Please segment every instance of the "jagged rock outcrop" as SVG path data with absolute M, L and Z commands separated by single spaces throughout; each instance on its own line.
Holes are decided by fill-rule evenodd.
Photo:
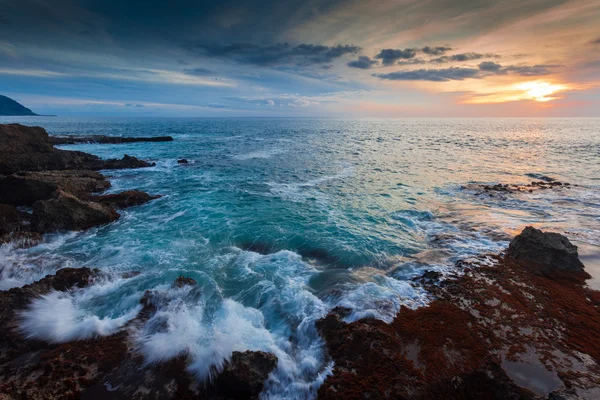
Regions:
M 107 206 L 121 209 L 144 204 L 154 199 L 160 198 L 160 195 L 150 195 L 145 192 L 137 190 L 131 190 L 114 194 L 100 195 L 91 197 L 90 200 Z
M 53 145 L 61 145 L 70 144 L 87 143 L 110 144 L 132 143 L 141 142 L 166 142 L 173 141 L 172 136 L 146 137 L 124 137 L 100 135 L 66 135 L 62 136 L 50 136 L 49 139 Z
M 234 352 L 230 360 L 225 366 L 224 370 L 218 376 L 214 383 L 217 393 L 229 398 L 242 399 L 246 399 L 257 398 L 263 389 L 265 381 L 271 372 L 277 366 L 278 358 L 274 355 L 269 353 L 258 351 L 247 351 L 243 352 Z
M 557 233 L 549 232 L 544 232 L 530 226 L 524 229 L 521 233 L 513 238 L 507 250 L 507 255 L 512 258 L 518 261 L 530 263 L 543 267 L 545 271 L 554 271 L 583 272 L 584 268 L 583 263 L 579 260 L 577 246 L 573 245 L 565 236 Z
M 128 155 L 120 159 L 103 160 L 96 156 L 82 152 L 54 149 L 47 132 L 42 127 L 30 127 L 17 124 L 0 124 L 0 174 L 9 175 L 21 171 L 71 170 L 89 170 L 118 169 L 148 167 L 155 165 Z
M 92 227 L 106 224 L 118 219 L 120 215 L 112 209 L 103 205 L 97 203 L 81 200 L 70 194 L 59 190 L 53 194 L 52 198 L 47 200 L 38 201 L 33 205 L 32 230 L 36 232 L 45 233 L 68 230 L 75 231 L 88 229 Z
M 20 206 L 30 206 L 37 201 L 49 199 L 54 192 L 59 189 L 63 191 L 84 199 L 88 197 L 93 193 L 104 191 L 110 187 L 110 182 L 106 180 L 104 176 L 98 172 L 81 170 L 65 170 L 60 171 L 19 172 L 0 180 L 0 202 Z

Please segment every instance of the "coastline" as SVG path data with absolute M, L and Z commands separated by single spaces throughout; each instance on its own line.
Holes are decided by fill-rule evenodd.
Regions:
M 498 328 L 507 317 L 493 300 L 503 295 L 501 304 L 512 304 L 495 282 L 502 281 L 501 288 L 516 295 L 523 288 L 510 280 L 517 276 L 520 282 L 527 282 L 530 288 L 560 299 L 567 294 L 574 299 L 573 309 L 581 313 L 573 322 L 553 314 L 567 304 L 554 307 L 550 304 L 527 303 L 527 295 L 519 303 L 528 318 L 532 317 L 531 311 L 541 307 L 558 323 L 581 324 L 585 330 L 598 328 L 598 293 L 582 287 L 581 275 L 559 276 L 545 275 L 502 257 L 492 256 L 462 267 L 465 274 L 442 280 L 435 274 L 425 274 L 416 284 L 423 285 L 436 300 L 429 305 L 415 310 L 403 308 L 391 325 L 375 320 L 362 320 L 349 324 L 343 323 L 344 310 L 337 310 L 318 323 L 336 366 L 333 374 L 318 391 L 321 398 L 354 397 L 376 389 L 373 395 L 383 397 L 402 387 L 408 383 L 410 390 L 403 394 L 404 398 L 421 398 L 442 393 L 454 393 L 461 398 L 495 392 L 519 398 L 534 398 L 549 396 L 554 399 L 580 395 L 570 393 L 563 388 L 540 395 L 517 386 L 503 370 L 502 362 L 518 362 L 519 349 L 509 349 L 495 334 L 479 317 L 485 314 Z M 83 270 L 63 271 L 24 288 L 1 293 L 7 309 L 13 313 L 5 317 L 9 328 L 3 335 L 3 346 L 10 343 L 22 353 L 3 353 L 9 363 L 14 360 L 29 360 L 14 370 L 13 375 L 23 377 L 22 381 L 11 381 L 2 389 L 17 395 L 28 392 L 34 395 L 71 392 L 74 397 L 93 395 L 129 396 L 133 385 L 140 382 L 141 375 L 128 375 L 143 366 L 149 375 L 147 390 L 155 390 L 165 396 L 249 398 L 249 392 L 233 394 L 226 391 L 232 386 L 231 380 L 220 384 L 217 377 L 214 391 L 203 391 L 186 370 L 187 359 L 181 357 L 163 364 L 148 367 L 136 354 L 128 336 L 135 325 L 150 317 L 160 299 L 160 293 L 150 293 L 142 299 L 138 316 L 113 335 L 56 345 L 37 341 L 27 341 L 15 332 L 15 319 L 36 295 L 47 294 L 50 290 L 69 291 L 73 286 L 81 288 L 101 278 L 97 271 Z M 234 386 L 247 385 L 252 396 L 258 395 L 267 376 L 274 367 L 273 359 L 269 355 L 254 353 L 236 356 L 224 375 L 242 380 L 250 376 L 258 377 L 252 384 L 236 382 Z M 36 202 L 66 203 L 96 209 L 95 203 L 111 207 L 96 201 L 99 195 L 84 191 L 88 198 L 75 201 L 67 194 L 53 195 L 56 191 L 69 185 L 57 183 L 62 174 L 51 174 L 55 188 L 46 199 L 35 198 Z M 596 369 L 575 376 L 564 367 L 560 374 L 567 389 L 586 390 L 585 386 L 597 383 Z M 112 165 L 78 153 L 80 163 L 71 164 L 72 156 L 59 152 L 63 157 L 56 165 Z M 577 353 L 594 352 L 574 340 L 570 341 L 579 348 L 561 342 L 557 349 L 571 357 L 585 358 Z M 17 181 L 40 181 L 40 176 L 16 172 Z M 439 354 L 440 348 L 452 355 L 451 368 L 438 365 L 448 354 Z M 519 333 L 509 339 L 530 343 L 532 334 Z M 174 283 L 193 291 L 194 283 L 182 279 Z M 549 341 L 550 327 L 535 326 Z M 103 177 L 77 175 L 81 179 L 102 181 Z M 463 328 L 470 324 L 475 327 L 473 336 Z M 435 339 L 453 337 L 452 345 Z M 85 229 L 86 224 L 77 222 L 62 229 L 73 226 Z M 431 343 L 417 349 L 414 341 Z M 49 379 L 31 380 L 31 376 L 44 376 Z M 510 350 L 511 357 L 502 357 L 501 352 Z M 247 373 L 249 365 L 256 367 L 253 374 Z M 594 363 L 598 364 L 598 354 L 591 354 Z M 89 363 L 89 357 L 97 358 L 100 363 Z M 102 223 L 111 222 L 110 211 Z M 552 349 L 548 349 L 545 357 L 551 357 Z M 397 380 L 390 380 L 390 374 L 395 374 Z M 131 384 L 121 386 L 125 378 Z M 386 350 L 373 352 L 378 346 Z M 65 354 L 73 357 L 65 362 Z M 364 360 L 373 356 L 372 363 Z M 100 382 L 113 382 L 108 386 Z M 55 283 L 57 275 L 61 283 Z M 343 349 L 351 349 L 348 355 Z M 464 383 L 456 384 L 457 378 Z

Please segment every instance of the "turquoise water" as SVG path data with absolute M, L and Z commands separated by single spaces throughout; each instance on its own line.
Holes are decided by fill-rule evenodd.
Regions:
M 510 236 L 529 224 L 566 233 L 579 247 L 589 271 L 597 278 L 600 264 L 600 119 L 417 119 L 393 120 L 223 119 L 37 118 L 0 118 L 0 122 L 14 122 L 45 127 L 51 134 L 101 134 L 125 136 L 174 136 L 174 142 L 61 146 L 97 154 L 103 158 L 131 155 L 157 162 L 153 168 L 107 172 L 114 192 L 135 188 L 164 196 L 160 199 L 122 212 L 122 218 L 113 224 L 84 232 L 46 236 L 44 244 L 23 251 L 6 246 L 0 247 L 0 288 L 20 286 L 64 266 L 94 266 L 108 273 L 104 282 L 73 294 L 53 294 L 37 301 L 26 315 L 23 329 L 31 336 L 57 342 L 113 332 L 136 315 L 144 290 L 156 289 L 161 311 L 137 333 L 138 350 L 152 363 L 186 353 L 192 361 L 190 371 L 205 380 L 236 350 L 267 350 L 279 356 L 279 366 L 269 379 L 263 398 L 311 398 L 332 367 L 313 323 L 338 304 L 353 309 L 348 321 L 368 316 L 390 321 L 403 304 L 413 308 L 427 303 L 429 296 L 409 279 L 425 269 L 451 271 L 455 260 L 483 252 L 503 250 Z M 460 186 L 471 183 L 527 183 L 544 174 L 580 187 L 506 196 L 481 196 Z M 183 273 L 199 282 L 196 288 L 171 289 L 170 282 Z M 141 271 L 136 277 L 122 278 L 125 272 Z M 178 165 L 179 158 L 189 159 L 190 165 Z

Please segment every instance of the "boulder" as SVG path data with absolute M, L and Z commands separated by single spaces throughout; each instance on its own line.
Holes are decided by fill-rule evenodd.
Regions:
M 140 205 L 161 197 L 160 195 L 150 195 L 145 192 L 137 190 L 130 190 L 120 193 L 95 196 L 91 196 L 90 200 L 110 207 L 121 208 L 125 208 Z
M 32 229 L 34 232 L 44 233 L 67 230 L 84 230 L 92 227 L 107 224 L 117 219 L 121 216 L 112 209 L 101 204 L 81 200 L 74 196 L 65 192 L 59 190 L 53 194 L 51 199 L 36 202 L 33 206 Z
M 172 283 L 172 287 L 179 288 L 181 288 L 185 286 L 194 286 L 197 284 L 195 280 L 191 278 L 182 276 L 180 276 Z
M 128 169 L 141 168 L 154 166 L 157 164 L 144 161 L 137 158 L 133 156 L 126 155 L 121 159 L 95 160 L 85 163 L 86 169 L 94 170 L 94 171 L 106 169 Z
M 514 237 L 509 246 L 507 252 L 508 256 L 518 261 L 526 262 L 541 266 L 548 271 L 554 270 L 572 272 L 583 272 L 584 266 L 578 257 L 578 252 L 577 247 L 570 242 L 567 237 L 557 233 L 545 232 L 530 226 L 524 229 L 520 234 Z
M 244 352 L 233 352 L 232 356 L 229 362 L 225 365 L 224 369 L 216 379 L 214 383 L 217 393 L 221 394 L 228 398 L 241 399 L 248 399 L 257 397 L 263 389 L 265 380 L 267 379 L 272 370 L 276 367 L 278 360 L 276 356 L 269 353 L 258 351 L 246 351 Z
M 186 159 L 180 159 L 176 162 L 178 162 L 178 164 L 187 164 L 190 162 Z

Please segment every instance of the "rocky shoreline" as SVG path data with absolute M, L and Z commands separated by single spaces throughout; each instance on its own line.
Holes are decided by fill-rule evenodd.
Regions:
M 453 276 L 429 271 L 413 281 L 431 294 L 430 305 L 416 309 L 402 308 L 390 325 L 371 318 L 349 323 L 343 321 L 349 310 L 337 308 L 316 324 L 336 367 L 317 392 L 322 399 L 587 399 L 600 398 L 600 293 L 584 286 L 588 276 L 574 246 L 564 236 L 528 227 L 512 240 L 505 252 L 458 262 Z M 24 287 L 0 291 L 0 399 L 257 399 L 278 361 L 274 355 L 255 351 L 236 352 L 211 382 L 199 382 L 187 371 L 189 360 L 184 356 L 149 366 L 135 349 L 134 339 L 139 327 L 152 318 L 166 301 L 164 293 L 149 289 L 141 299 L 137 316 L 112 335 L 62 343 L 51 343 L 26 336 L 20 328 L 21 314 L 36 298 L 54 292 L 69 293 L 109 278 L 94 268 L 66 268 Z M 148 167 L 154 164 L 128 156 L 120 160 L 104 160 L 86 153 L 55 149 L 58 138 L 52 139 L 43 128 L 0 124 L 0 242 L 26 247 L 41 243 L 44 233 L 87 229 L 119 219 L 119 209 L 140 205 L 161 197 L 136 190 L 104 195 L 111 183 L 97 170 Z M 486 194 L 542 190 L 571 186 L 545 179 L 528 185 L 481 185 L 472 188 Z M 192 294 L 198 291 L 195 280 L 181 276 L 172 283 L 173 287 L 189 289 Z M 96 143 L 129 143 L 123 138 L 97 137 Z M 90 142 L 89 138 L 81 140 L 65 138 L 71 143 Z

